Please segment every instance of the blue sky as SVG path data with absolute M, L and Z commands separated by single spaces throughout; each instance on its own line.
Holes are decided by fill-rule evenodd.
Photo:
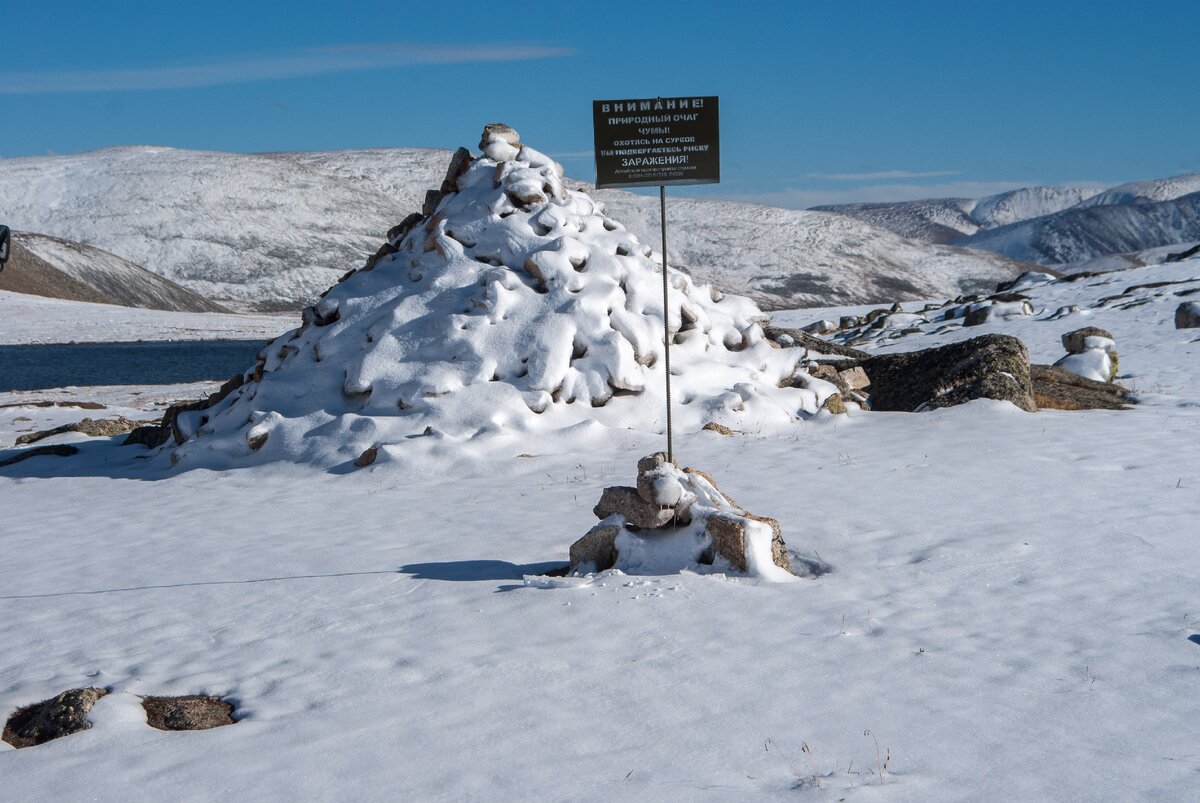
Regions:
M 721 97 L 722 184 L 671 192 L 748 199 L 800 208 L 819 203 L 985 194 L 1027 184 L 1111 183 L 1200 171 L 1200 110 L 1195 47 L 1200 28 L 1200 2 L 971 2 L 624 2 L 341 2 L 0 0 L 0 157 L 69 153 L 128 143 L 233 151 L 299 150 L 402 146 L 473 147 L 484 122 L 507 121 L 534 147 L 554 155 L 579 179 L 592 179 L 591 99 L 715 94 Z

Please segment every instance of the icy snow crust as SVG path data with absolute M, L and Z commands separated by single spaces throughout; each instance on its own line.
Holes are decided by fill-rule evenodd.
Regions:
M 527 432 L 596 427 L 662 431 L 664 415 L 662 275 L 653 253 L 586 194 L 563 188 L 561 166 L 531 148 L 489 146 L 489 155 L 475 158 L 434 213 L 396 242 L 397 252 L 337 285 L 306 316 L 307 324 L 278 338 L 265 350 L 261 381 L 248 383 L 215 408 L 181 417 L 181 428 L 194 438 L 173 451 L 173 461 L 212 466 L 283 459 L 334 467 L 378 446 L 380 460 L 399 458 L 412 438 L 468 441 L 486 436 L 505 444 Z M 694 430 L 713 420 L 741 430 L 786 423 L 815 413 L 834 387 L 797 371 L 804 350 L 775 348 L 765 340 L 760 324 L 767 319 L 749 299 L 725 295 L 671 270 L 668 313 L 677 429 Z

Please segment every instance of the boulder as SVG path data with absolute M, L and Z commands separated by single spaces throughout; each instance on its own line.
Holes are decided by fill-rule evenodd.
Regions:
M 917 351 L 874 356 L 858 362 L 871 381 L 871 409 L 878 411 L 903 411 L 910 412 L 954 406 L 978 398 L 987 398 L 1008 401 L 1027 411 L 1036 411 L 1031 383 L 1028 351 L 1019 339 L 1006 335 L 991 334 L 944 346 Z
M 1174 318 L 1176 329 L 1200 328 L 1200 302 L 1182 302 L 1176 310 Z
M 68 690 L 54 697 L 19 709 L 10 716 L 3 730 L 2 740 L 16 748 L 31 747 L 90 728 L 91 724 L 86 717 L 96 702 L 108 693 L 106 689 L 90 687 Z

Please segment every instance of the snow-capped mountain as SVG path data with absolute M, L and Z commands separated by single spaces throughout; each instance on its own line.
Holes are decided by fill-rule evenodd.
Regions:
M 974 201 L 952 198 L 885 204 L 860 204 L 818 207 L 878 225 L 911 238 L 991 251 L 1017 259 L 1049 266 L 1072 265 L 1124 254 L 1200 241 L 1200 172 L 1157 180 L 1132 182 L 1105 190 L 1065 187 L 1028 187 Z
M 42 234 L 14 231 L 11 260 L 0 275 L 0 289 L 74 301 L 83 301 L 151 309 L 196 312 L 225 312 L 223 307 L 128 261 L 98 248 Z
M 1178 198 L 1156 202 L 1139 201 L 1107 205 L 1079 206 L 1052 215 L 1048 215 L 981 232 L 958 241 L 962 245 L 1000 253 L 1014 258 L 1051 266 L 1083 262 L 1106 256 L 1200 241 L 1200 192 Z
M 451 152 L 425 149 L 391 149 L 310 153 L 234 154 L 129 146 L 71 156 L 7 159 L 0 174 L 0 218 L 15 228 L 40 231 L 102 247 L 228 306 L 245 309 L 296 309 L 308 303 L 350 269 L 359 267 L 383 242 L 386 231 L 422 205 L 427 189 L 439 187 Z M 1026 268 L 1002 257 L 908 242 L 887 231 L 841 216 L 719 201 L 670 200 L 670 262 L 705 282 L 751 296 L 766 308 L 825 303 L 868 303 L 957 294 L 1017 275 Z M 657 243 L 657 200 L 622 192 L 596 193 L 644 242 Z
M 888 203 L 865 203 L 815 207 L 816 210 L 840 213 L 882 227 L 906 237 L 933 243 L 953 243 L 978 232 L 1053 213 L 1072 207 L 1095 194 L 1098 190 L 1069 187 L 1027 187 L 979 199 L 950 198 Z
M 1192 173 L 1169 178 L 1126 183 L 1101 192 L 1080 203 L 1081 207 L 1164 201 L 1180 198 L 1200 191 L 1200 173 Z

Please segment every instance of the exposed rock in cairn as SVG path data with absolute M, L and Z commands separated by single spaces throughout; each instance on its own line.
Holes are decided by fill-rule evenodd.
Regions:
M 606 487 L 593 512 L 601 521 L 570 547 L 570 574 L 603 571 L 614 567 L 631 573 L 660 574 L 706 565 L 772 580 L 790 579 L 793 575 L 778 521 L 748 513 L 720 491 L 712 477 L 695 468 L 681 469 L 661 452 L 639 459 L 636 487 Z
M 1108 331 L 1095 327 L 1084 327 L 1062 335 L 1062 342 L 1068 354 L 1059 360 L 1054 365 L 1076 375 L 1099 382 L 1112 383 L 1118 371 L 1119 359 L 1112 335 Z

